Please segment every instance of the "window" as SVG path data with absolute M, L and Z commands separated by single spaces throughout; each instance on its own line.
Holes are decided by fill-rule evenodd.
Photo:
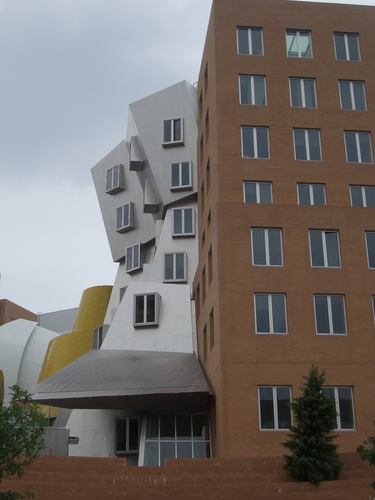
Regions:
M 182 209 L 173 209 L 173 218 L 174 222 L 173 231 L 173 236 L 189 236 L 195 234 L 195 229 L 194 212 L 193 208 L 184 208 Z
M 316 108 L 317 106 L 315 80 L 306 78 L 290 78 L 289 81 L 290 89 L 291 107 L 301 107 Z
M 208 417 L 206 414 L 162 414 L 160 415 L 148 415 L 147 418 L 145 434 L 144 466 L 162 466 L 166 458 L 210 458 L 210 435 Z
M 314 296 L 316 327 L 317 334 L 347 334 L 344 299 L 344 295 L 314 295 Z
M 338 235 L 338 231 L 322 230 L 309 230 L 311 265 L 314 267 L 340 267 L 340 259 Z
M 352 387 L 323 387 L 322 392 L 328 399 L 336 401 L 335 402 L 337 413 L 337 425 L 336 429 L 340 430 L 351 429 L 355 429 L 354 420 L 354 413 L 353 402 Z
M 106 192 L 109 194 L 113 194 L 124 189 L 123 180 L 123 165 L 119 164 L 107 170 L 106 175 Z
M 245 158 L 252 158 L 269 159 L 269 152 L 268 127 L 252 127 L 244 126 L 241 127 L 242 135 L 242 156 Z
M 93 332 L 93 349 L 100 349 L 101 346 L 104 339 L 103 332 L 103 326 L 98 326 L 100 327 L 95 328 Z
M 215 342 L 214 320 L 214 309 L 211 309 L 209 320 L 210 328 L 210 350 L 212 350 L 214 346 Z
M 364 82 L 358 81 L 339 81 L 340 98 L 341 106 L 342 110 L 367 110 L 366 104 Z
M 134 228 L 135 227 L 134 222 L 134 216 L 133 203 L 130 202 L 117 208 L 116 227 L 116 231 L 122 233 Z
M 294 141 L 295 159 L 298 160 L 321 161 L 321 156 L 320 135 L 319 130 L 293 129 Z
M 171 165 L 171 185 L 170 190 L 192 189 L 192 166 L 190 161 L 185 162 L 173 163 Z
M 252 242 L 252 250 L 253 264 L 255 265 L 278 266 L 283 266 L 282 258 L 281 229 L 275 229 L 251 228 Z
M 266 105 L 266 99 L 265 76 L 240 75 L 239 78 L 240 104 L 259 105 Z
M 160 297 L 159 293 L 151 293 L 149 294 L 135 295 L 134 306 L 134 327 L 145 326 L 157 326 L 159 321 Z
M 178 144 L 179 145 L 183 144 L 183 122 L 181 118 L 177 118 L 179 119 L 174 119 L 164 120 L 164 129 L 163 142 L 163 146 L 172 145 Z
M 358 34 L 352 33 L 334 33 L 335 52 L 337 60 L 343 60 L 360 61 L 360 56 L 359 45 Z
M 170 253 L 165 255 L 165 265 L 164 282 L 175 282 L 177 281 L 182 282 L 186 282 L 186 253 Z
M 244 201 L 247 203 L 272 203 L 272 182 L 249 182 L 245 181 L 243 184 L 244 190 Z
M 137 244 L 126 248 L 126 272 L 130 273 L 131 272 L 138 270 L 142 268 L 141 258 L 141 254 L 140 249 L 141 245 L 142 244 L 138 243 Z
M 298 198 L 298 203 L 301 205 L 318 205 L 322 206 L 326 205 L 325 188 L 325 184 L 308 184 L 301 183 L 297 184 Z
M 133 418 L 116 418 L 116 447 L 115 454 L 126 454 L 138 452 L 139 446 L 139 419 L 135 417 Z
M 262 28 L 258 28 L 238 27 L 237 32 L 238 54 L 253 55 L 263 55 L 263 39 Z
M 373 161 L 371 145 L 371 136 L 369 132 L 344 131 L 345 141 L 347 162 L 372 163 Z
M 351 203 L 353 207 L 375 207 L 375 186 L 350 186 Z
M 292 420 L 291 415 L 291 409 L 289 405 L 291 401 L 291 392 L 290 387 L 284 387 L 260 386 L 259 391 L 260 429 L 274 429 L 272 430 L 288 429 L 291 425 Z
M 371 231 L 366 231 L 368 232 L 365 232 L 368 263 L 369 268 L 375 268 L 375 232 Z
M 256 333 L 287 333 L 286 324 L 286 313 L 285 294 L 270 294 L 256 293 L 255 298 Z
M 309 31 L 286 30 L 286 39 L 287 53 L 288 57 L 308 58 L 312 58 L 311 41 L 311 35 Z

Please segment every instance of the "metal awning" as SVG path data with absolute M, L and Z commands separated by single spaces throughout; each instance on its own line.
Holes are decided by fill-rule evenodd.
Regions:
M 121 409 L 147 411 L 202 411 L 207 409 L 209 397 L 213 392 L 194 353 L 153 352 L 153 351 L 92 350 L 39 384 L 35 387 L 33 399 L 42 404 L 73 409 Z

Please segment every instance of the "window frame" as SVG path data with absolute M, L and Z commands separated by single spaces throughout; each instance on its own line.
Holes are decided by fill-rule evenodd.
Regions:
M 131 273 L 142 269 L 141 252 L 141 243 L 137 243 L 126 248 L 125 251 L 126 260 L 125 264 L 125 268 L 127 273 Z M 128 257 L 131 256 L 131 260 L 129 264 L 129 262 Z M 131 255 L 127 252 L 131 250 Z M 135 255 L 137 258 L 136 263 L 135 260 Z
M 335 268 L 337 269 L 342 267 L 341 262 L 340 243 L 338 230 L 333 230 L 309 229 L 309 239 L 310 257 L 311 267 L 318 268 Z M 321 237 L 321 248 L 320 248 L 323 258 L 323 265 L 314 265 L 313 261 L 314 261 L 313 249 L 312 240 L 312 233 L 320 233 Z M 327 235 L 335 233 L 336 237 L 337 250 L 339 265 L 329 265 L 329 261 L 332 256 L 330 258 L 329 251 L 329 247 L 327 241 Z M 317 257 L 315 254 L 315 260 Z
M 242 158 L 247 159 L 259 159 L 264 160 L 270 159 L 270 150 L 269 131 L 269 127 L 263 126 L 241 126 L 241 144 Z M 246 130 L 252 130 L 252 148 L 255 156 L 245 156 L 245 150 L 244 131 Z M 258 139 L 259 131 L 264 131 L 262 130 L 266 131 L 267 139 L 267 156 L 259 156 L 259 147 L 258 143 L 261 138 Z
M 261 335 L 265 334 L 266 335 L 274 334 L 279 335 L 288 335 L 287 307 L 286 302 L 286 293 L 269 293 L 255 292 L 254 295 L 254 309 L 255 329 L 255 333 Z M 275 331 L 275 327 L 273 313 L 273 306 L 272 302 L 274 296 L 282 296 L 283 298 L 284 321 L 285 325 L 285 332 L 279 332 Z M 267 296 L 267 308 L 268 317 L 269 331 L 258 331 L 258 319 L 257 298 L 257 297 L 261 296 Z
M 326 200 L 326 195 L 325 184 L 313 183 L 297 183 L 297 195 L 298 203 L 299 205 L 310 206 L 325 206 L 327 205 Z M 309 189 L 309 195 L 310 203 L 301 203 L 301 195 L 300 190 L 299 188 L 303 186 L 307 186 Z M 315 194 L 313 189 L 317 187 L 323 187 L 324 204 L 315 203 L 316 193 Z
M 251 227 L 251 238 L 252 258 L 252 262 L 253 266 L 279 267 L 283 267 L 284 263 L 283 258 L 283 246 L 282 229 L 278 228 L 267 228 Z M 256 259 L 254 241 L 255 243 L 255 236 L 254 238 L 255 231 L 263 231 L 263 236 L 264 248 L 264 256 L 265 263 L 260 264 L 255 262 Z M 271 263 L 272 256 L 272 252 L 270 239 L 269 235 L 271 231 L 273 232 L 277 232 L 279 236 L 280 256 L 281 263 L 277 264 Z
M 241 105 L 267 106 L 267 99 L 266 80 L 266 76 L 262 75 L 244 74 L 239 74 L 238 78 L 239 84 L 239 101 Z M 255 79 L 263 79 L 263 85 L 264 103 L 255 102 L 260 99 L 257 99 L 255 83 Z M 250 87 L 250 102 L 243 102 L 242 84 L 244 78 L 248 78 Z
M 302 108 L 315 109 L 318 107 L 317 102 L 316 81 L 315 78 L 299 77 L 289 77 L 290 103 L 291 107 L 298 108 Z M 313 81 L 315 106 L 306 106 L 306 93 L 305 82 Z M 301 105 L 293 104 L 292 81 L 297 81 L 300 83 Z
M 375 184 L 374 186 L 358 185 L 350 185 L 349 188 L 350 193 L 351 205 L 353 207 L 370 208 L 374 208 L 375 206 Z M 353 202 L 353 189 L 358 187 L 361 191 L 361 200 L 362 204 L 360 205 L 354 205 Z M 366 189 L 372 189 L 374 192 L 374 205 L 368 205 L 368 194 L 366 193 Z
M 346 154 L 346 159 L 348 163 L 358 163 L 373 164 L 373 162 L 372 139 L 371 133 L 366 131 L 359 131 L 345 130 L 344 133 L 345 150 Z M 370 161 L 362 161 L 362 153 L 360 144 L 360 134 L 366 134 L 368 138 L 368 144 L 370 157 Z M 348 134 L 354 134 L 355 140 L 355 144 L 357 161 L 353 160 L 354 159 L 349 160 L 348 149 Z
M 268 181 L 243 181 L 243 190 L 244 202 L 247 203 L 268 204 L 272 204 L 273 202 L 273 197 L 272 182 Z M 254 183 L 255 187 L 255 196 L 256 200 L 254 201 L 248 201 L 246 198 L 246 187 L 247 183 L 249 185 Z M 269 188 L 270 201 L 262 201 L 261 198 L 262 198 L 261 187 L 262 185 L 270 187 Z
M 172 237 L 180 237 L 195 236 L 195 208 L 190 207 L 182 208 L 173 208 L 173 226 Z M 192 231 L 190 232 L 185 231 L 186 221 L 186 212 L 191 212 L 192 227 Z M 181 212 L 181 233 L 176 232 L 176 216 L 177 212 Z
M 278 403 L 278 389 L 289 389 L 289 404 L 292 400 L 292 390 L 291 386 L 273 386 L 263 385 L 258 387 L 258 401 L 259 423 L 259 429 L 262 431 L 288 431 L 290 426 L 293 424 L 293 416 L 291 408 L 289 408 L 290 415 L 290 419 L 287 426 L 280 426 L 279 410 Z M 272 399 L 273 413 L 274 427 L 262 427 L 262 406 L 261 402 L 265 400 L 261 398 L 261 389 L 272 389 Z
M 253 27 L 237 26 L 236 32 L 237 44 L 237 54 L 240 55 L 263 56 L 264 56 L 264 50 L 263 27 Z M 260 31 L 261 43 L 261 50 L 259 54 L 254 53 L 253 46 L 252 31 Z M 240 52 L 239 32 L 240 30 L 247 31 L 247 40 L 248 52 Z
M 340 80 L 338 81 L 340 100 L 340 106 L 342 110 L 365 111 L 367 111 L 367 104 L 365 88 L 365 82 L 360 80 Z M 356 107 L 356 98 L 354 88 L 354 84 L 361 84 L 363 101 L 364 103 L 364 108 L 362 109 Z M 347 107 L 343 108 L 343 103 L 342 84 L 349 84 L 350 101 L 351 107 L 347 108 Z
M 146 293 L 140 293 L 134 294 L 133 309 L 133 324 L 134 328 L 155 327 L 159 327 L 159 318 L 161 297 L 158 292 L 148 292 Z M 141 297 L 143 298 L 143 321 L 137 321 L 137 299 Z M 154 312 L 153 319 L 150 321 L 147 320 L 152 306 L 152 301 L 149 301 L 148 297 L 154 297 Z
M 313 129 L 293 128 L 293 134 L 294 156 L 295 160 L 300 161 L 322 161 L 322 153 L 321 140 L 320 129 Z M 311 159 L 310 141 L 311 141 L 309 133 L 312 132 L 318 132 L 319 148 L 319 159 Z M 298 158 L 297 156 L 296 131 L 304 131 L 304 142 L 305 154 L 306 158 Z
M 351 431 L 356 430 L 355 415 L 354 407 L 353 390 L 352 386 L 323 386 L 322 389 L 323 394 L 328 398 L 326 399 L 333 400 L 324 393 L 324 389 L 334 389 L 334 399 L 337 414 L 336 419 L 336 426 L 335 430 L 346 431 Z M 343 427 L 341 418 L 340 409 L 340 401 L 339 390 L 341 389 L 350 389 L 350 393 L 351 397 L 350 399 L 351 405 L 351 414 L 353 425 L 352 427 Z
M 116 208 L 116 232 L 123 233 L 135 228 L 134 217 L 134 205 L 132 202 L 128 202 Z M 120 220 L 121 218 L 122 225 L 118 226 L 119 220 L 119 211 L 121 211 Z M 125 212 L 127 212 L 127 219 L 125 222 Z
M 163 282 L 169 283 L 172 282 L 186 282 L 187 280 L 187 253 L 185 252 L 175 252 L 171 253 L 164 253 L 164 278 Z M 178 278 L 176 277 L 177 271 L 177 255 L 182 255 L 183 257 L 183 276 L 182 278 Z M 173 277 L 171 278 L 167 278 L 166 275 L 166 271 L 167 267 L 166 264 L 167 256 L 172 256 L 172 271 Z
M 193 188 L 192 181 L 192 161 L 182 161 L 180 162 L 175 162 L 171 163 L 170 178 L 170 191 L 190 190 Z M 183 169 L 185 165 L 187 165 L 188 173 L 188 184 L 182 184 L 183 178 Z M 173 185 L 173 170 L 176 165 L 178 169 L 178 184 Z
M 181 118 L 177 118 L 167 119 L 163 120 L 163 137 L 162 146 L 165 147 L 176 146 L 180 146 L 184 144 L 184 127 L 183 118 L 179 117 Z M 175 124 L 180 121 L 180 137 L 176 139 L 175 136 L 176 135 Z M 168 122 L 170 125 L 170 130 L 169 137 L 166 138 L 166 125 Z
M 375 231 L 365 231 L 365 237 L 366 251 L 368 268 L 371 269 L 375 269 Z M 369 235 L 371 235 L 371 239 L 370 241 Z
M 347 320 L 345 300 L 345 294 L 314 294 L 314 310 L 316 330 L 316 334 L 326 336 L 332 335 L 336 336 L 338 335 L 343 336 L 347 336 L 348 334 Z M 317 307 L 316 298 L 318 297 L 325 297 L 328 316 L 328 322 L 329 332 L 318 332 Z M 332 297 L 342 297 L 342 304 L 343 318 L 340 320 L 344 322 L 345 332 L 334 332 L 334 327 L 332 309 Z
M 358 33 L 338 32 L 334 32 L 333 34 L 334 38 L 335 58 L 340 61 L 355 61 L 360 62 L 361 60 L 361 53 L 360 48 L 359 37 Z M 350 52 L 348 40 L 348 36 L 355 36 L 357 41 L 358 59 L 351 59 L 350 56 Z M 336 39 L 336 35 L 343 36 L 344 36 L 345 56 L 347 56 L 343 59 L 338 57 L 338 50 Z
M 302 30 L 286 29 L 286 43 L 287 57 L 294 58 L 312 59 L 313 57 L 312 42 L 311 30 Z M 304 33 L 308 34 L 309 40 L 310 55 L 302 55 L 301 49 L 300 44 L 301 46 L 301 42 L 300 40 L 301 34 L 306 34 Z M 290 55 L 290 47 L 288 47 L 288 35 L 289 35 L 293 33 L 295 37 L 296 35 L 297 45 L 297 55 Z
M 116 455 L 125 455 L 138 454 L 140 449 L 140 417 L 116 417 L 114 448 L 115 448 L 114 453 Z M 130 420 L 137 420 L 137 443 L 138 445 L 136 449 L 130 449 L 130 441 L 129 437 L 130 433 Z M 122 450 L 118 449 L 119 440 L 118 437 L 118 428 L 120 421 L 125 422 L 125 433 L 126 449 Z
M 118 164 L 106 170 L 105 191 L 108 194 L 114 194 L 120 191 L 124 190 L 124 181 L 123 164 Z M 118 170 L 117 178 L 117 182 L 118 183 L 114 184 L 114 173 L 117 168 Z M 109 177 L 111 178 L 109 182 Z

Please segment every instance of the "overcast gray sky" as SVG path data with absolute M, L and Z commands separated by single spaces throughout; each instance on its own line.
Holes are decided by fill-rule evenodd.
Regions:
M 125 137 L 128 104 L 182 80 L 186 80 L 193 84 L 197 79 L 211 4 L 211 0 L 0 0 L 0 215 L 0 298 L 6 298 L 35 312 L 46 312 L 78 306 L 82 292 L 92 285 L 113 284 L 117 266 L 112 261 L 91 176 L 90 169 Z M 336 2 L 375 5 L 375 0 Z

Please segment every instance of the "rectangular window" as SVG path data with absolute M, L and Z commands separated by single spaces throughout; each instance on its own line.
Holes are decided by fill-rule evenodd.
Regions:
M 350 186 L 351 203 L 353 207 L 375 207 L 375 186 Z
M 190 161 L 185 162 L 173 163 L 171 165 L 171 190 L 192 189 L 192 166 Z
M 257 127 L 241 126 L 242 140 L 242 154 L 243 158 L 250 158 L 269 159 L 269 150 L 268 127 Z
M 280 229 L 275 229 L 251 228 L 252 242 L 252 251 L 253 263 L 254 265 L 275 266 L 282 266 L 283 264 L 282 254 L 281 231 Z
M 98 326 L 100 327 L 95 328 L 93 332 L 93 349 L 100 349 L 101 346 L 104 339 L 103 334 L 103 326 Z
M 308 31 L 286 30 L 286 36 L 287 56 L 289 57 L 308 58 L 312 58 L 311 39 L 311 33 Z
M 295 160 L 321 161 L 321 155 L 320 134 L 319 130 L 295 129 L 293 130 L 294 142 Z
M 316 330 L 317 334 L 347 334 L 345 308 L 344 299 L 344 295 L 314 295 Z
M 338 231 L 322 230 L 309 230 L 311 265 L 314 267 L 341 267 L 340 259 L 339 244 Z
M 116 418 L 116 445 L 115 454 L 129 454 L 133 453 L 138 452 L 139 446 L 139 419 L 135 417 L 133 418 Z
M 342 110 L 366 110 L 367 108 L 366 104 L 364 82 L 358 81 L 339 81 L 340 98 L 341 106 Z
M 187 253 L 170 253 L 165 255 L 165 265 L 164 282 L 186 282 L 186 265 Z
M 134 218 L 133 203 L 130 202 L 117 208 L 116 227 L 116 231 L 122 233 L 134 228 L 135 227 L 134 222 Z
M 368 260 L 368 264 L 369 268 L 374 269 L 375 267 L 375 232 L 371 231 L 367 231 L 365 232 L 366 242 L 367 254 Z
M 369 132 L 344 131 L 345 141 L 347 162 L 366 163 L 373 163 L 373 160 L 371 144 L 371 136 Z
M 291 391 L 290 387 L 285 387 L 259 386 L 259 400 L 260 422 L 260 429 L 272 429 L 274 430 L 287 429 L 292 425 L 291 410 L 289 404 L 291 401 Z
M 256 293 L 255 298 L 256 333 L 287 333 L 286 322 L 286 303 L 285 294 L 270 294 Z
M 317 205 L 324 206 L 326 205 L 325 188 L 325 184 L 311 184 L 297 183 L 298 201 L 299 205 Z
M 289 77 L 291 106 L 294 107 L 301 107 L 316 108 L 317 106 L 315 80 L 306 78 L 290 78 Z
M 335 52 L 337 60 L 343 60 L 360 61 L 360 56 L 358 34 L 352 33 L 334 33 Z
M 106 175 L 106 192 L 109 194 L 113 194 L 124 189 L 123 178 L 123 165 L 119 164 L 107 170 Z
M 250 182 L 246 181 L 243 183 L 244 191 L 244 201 L 247 203 L 272 203 L 272 182 Z
M 355 429 L 354 416 L 354 407 L 353 402 L 352 387 L 322 387 L 322 393 L 329 399 L 335 401 L 336 408 L 337 414 L 337 423 L 336 430 Z
M 141 255 L 140 249 L 142 244 L 138 243 L 137 244 L 126 248 L 126 272 L 130 273 L 134 271 L 138 270 L 142 268 Z
M 237 34 L 238 54 L 253 55 L 263 55 L 263 37 L 262 28 L 237 27 Z
M 264 76 L 246 75 L 239 75 L 239 82 L 240 104 L 259 105 L 266 105 L 266 86 L 265 82 L 266 80 Z
M 159 293 L 149 293 L 151 294 L 134 295 L 134 327 L 147 326 L 157 326 L 159 321 L 160 297 Z
M 174 145 L 179 145 L 183 144 L 183 122 L 181 118 L 177 118 L 179 119 L 174 119 L 164 120 L 163 146 Z
M 184 208 L 182 209 L 173 209 L 173 220 L 174 224 L 173 229 L 173 236 L 190 236 L 195 234 L 195 229 L 194 212 L 193 208 Z

